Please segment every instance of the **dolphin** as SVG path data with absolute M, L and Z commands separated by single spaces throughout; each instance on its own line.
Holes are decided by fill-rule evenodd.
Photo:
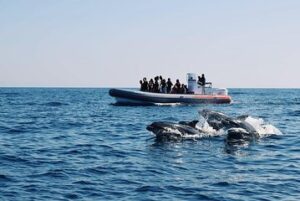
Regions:
M 222 129 L 227 132 L 227 135 L 225 141 L 228 145 L 234 145 L 245 144 L 253 141 L 257 139 L 259 135 L 255 128 L 252 125 L 245 121 L 248 115 L 244 115 L 234 118 L 228 116 L 220 112 L 205 109 L 199 112 L 199 113 L 213 129 L 217 130 L 217 131 Z M 157 140 L 167 140 L 176 141 L 206 133 L 205 131 L 195 125 L 199 122 L 196 120 L 193 121 L 181 121 L 177 123 L 169 122 L 154 122 L 147 126 L 147 130 L 155 134 Z
M 185 122 L 178 123 L 166 122 L 153 122 L 153 123 L 147 126 L 147 130 L 152 132 L 156 135 L 156 139 L 159 140 L 166 141 L 164 140 L 177 141 L 182 140 L 182 137 L 190 137 L 201 134 L 201 131 L 192 126 L 192 122 L 189 126 L 189 123 Z
M 224 129 L 237 128 L 242 128 L 247 131 L 256 135 L 257 134 L 258 134 L 256 130 L 252 125 L 245 121 L 248 116 L 249 115 L 243 115 L 236 118 L 233 118 L 229 117 L 222 113 L 205 109 L 201 111 L 200 110 L 200 115 L 204 117 L 208 124 L 216 130 Z
M 224 114 L 220 112 L 213 111 L 206 109 L 203 110 L 199 112 L 201 116 L 205 118 L 208 124 L 216 130 L 218 130 L 222 129 L 227 130 L 227 132 L 226 143 L 230 145 L 243 144 L 256 140 L 259 136 L 258 132 L 256 130 L 252 125 L 245 121 L 248 116 L 249 115 L 244 115 L 234 118 L 229 117 Z
M 207 122 L 210 126 L 216 130 L 224 129 L 228 129 L 234 127 L 240 127 L 239 122 L 230 117 L 229 117 L 222 113 L 206 109 L 201 110 L 199 113 Z
M 232 128 L 227 131 L 227 135 L 225 140 L 226 144 L 231 146 L 242 145 L 248 144 L 256 140 L 257 138 L 257 136 L 250 132 L 242 128 Z
M 196 120 L 192 120 L 194 121 L 180 121 L 179 124 L 184 125 L 190 126 L 194 128 L 196 128 L 196 124 L 200 121 Z

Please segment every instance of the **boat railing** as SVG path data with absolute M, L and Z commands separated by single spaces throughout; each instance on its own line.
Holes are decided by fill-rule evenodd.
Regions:
M 203 85 L 198 85 L 198 89 L 199 91 L 197 92 L 203 95 L 213 95 L 214 91 L 213 93 L 212 82 L 206 82 L 205 85 L 201 86 Z
M 212 82 L 206 82 L 205 85 L 206 88 L 212 88 Z

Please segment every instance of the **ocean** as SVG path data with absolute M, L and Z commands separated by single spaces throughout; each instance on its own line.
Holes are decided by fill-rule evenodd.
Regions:
M 90 89 L 86 88 L 0 88 L 0 200 L 146 200 L 265 200 L 300 200 L 300 89 L 228 89 L 233 100 L 233 104 L 209 105 L 115 106 L 114 101 L 108 94 L 109 89 L 101 88 Z M 176 121 L 199 119 L 198 110 L 209 109 L 222 112 L 231 116 L 246 114 L 262 119 L 279 129 L 282 134 L 264 137 L 255 142 L 229 153 L 225 149 L 224 136 L 161 143 L 156 142 L 151 133 L 145 127 L 155 121 Z

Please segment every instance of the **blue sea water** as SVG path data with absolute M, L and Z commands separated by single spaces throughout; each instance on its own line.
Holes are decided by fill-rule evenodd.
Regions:
M 114 101 L 108 94 L 108 89 L 20 88 L 0 88 L 0 200 L 195 200 L 300 200 L 300 194 L 300 89 L 229 89 L 230 94 L 234 100 L 233 104 L 217 105 L 141 106 L 114 106 Z M 221 111 L 231 116 L 246 114 L 262 118 L 278 128 L 283 134 L 263 138 L 247 147 L 242 147 L 232 154 L 225 151 L 224 137 L 198 139 L 194 141 L 156 143 L 151 134 L 146 130 L 146 126 L 154 121 L 174 121 L 198 119 L 198 111 L 205 108 Z

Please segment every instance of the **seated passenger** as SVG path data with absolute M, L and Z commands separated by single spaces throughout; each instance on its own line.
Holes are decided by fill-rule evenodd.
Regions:
M 153 92 L 158 93 L 159 93 L 159 89 L 158 76 L 157 78 L 156 76 L 155 81 L 153 85 Z
M 183 94 L 183 89 L 181 84 L 180 87 L 178 89 L 178 94 Z
M 143 84 L 142 80 L 139 81 L 140 85 L 140 91 L 143 91 Z
M 168 78 L 168 80 L 166 84 L 167 84 L 167 93 L 170 93 L 173 85 L 173 83 L 172 83 L 170 78 Z
M 148 82 L 146 78 L 144 76 L 143 81 L 141 89 L 143 91 L 148 91 L 149 90 L 148 86 Z
M 178 89 L 180 89 L 181 85 L 179 81 L 179 79 L 177 79 L 175 85 L 177 88 Z
M 181 95 L 182 94 L 186 94 L 187 92 L 187 90 L 186 85 L 182 84 L 180 90 Z
M 161 93 L 161 87 L 162 79 L 163 79 L 161 75 L 159 76 L 158 77 L 159 90 Z
M 160 92 L 163 93 L 167 93 L 167 85 L 166 87 L 167 83 L 166 85 L 166 80 L 164 79 L 162 79 L 161 82 Z
M 184 85 L 184 90 L 187 95 L 189 92 L 187 85 Z
M 173 88 L 172 89 L 171 93 L 175 93 L 176 94 L 181 93 L 180 89 L 181 91 L 181 85 L 178 79 L 177 79 L 175 84 Z
M 178 89 L 176 85 L 175 84 L 170 92 L 171 94 L 175 94 L 178 93 Z
M 153 92 L 153 85 L 154 83 L 152 78 L 151 78 L 148 85 L 149 86 L 148 90 L 149 92 Z

